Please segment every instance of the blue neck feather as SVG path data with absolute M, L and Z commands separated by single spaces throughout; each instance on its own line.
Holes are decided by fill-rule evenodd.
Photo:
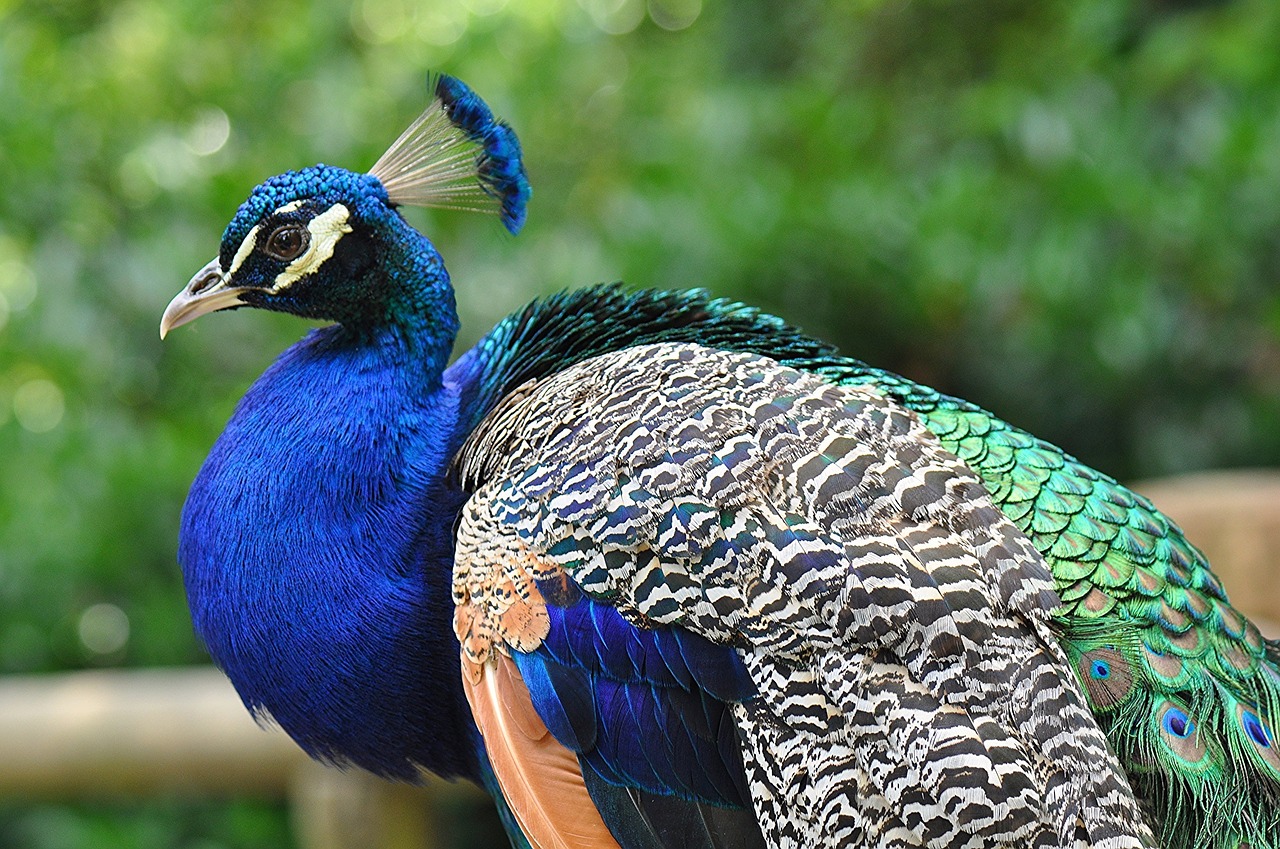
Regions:
M 268 714 L 312 754 L 326 760 L 351 762 L 385 776 L 413 778 L 418 764 L 443 775 L 477 778 L 475 732 L 462 694 L 451 617 L 452 524 L 464 497 L 444 474 L 463 435 L 457 432 L 459 397 L 470 390 L 441 379 L 457 326 L 449 280 L 434 250 L 424 239 L 382 266 L 385 279 L 369 283 L 393 287 L 389 321 L 366 327 L 331 326 L 314 332 L 292 347 L 251 387 L 209 455 L 183 509 L 180 555 L 196 630 L 252 710 Z

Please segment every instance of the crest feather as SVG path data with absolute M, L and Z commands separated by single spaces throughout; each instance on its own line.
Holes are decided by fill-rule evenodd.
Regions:
M 434 100 L 376 162 L 370 172 L 382 183 L 392 204 L 457 209 L 498 213 L 507 229 L 516 234 L 523 224 L 531 190 L 524 170 L 519 142 L 513 130 L 503 121 L 496 119 L 484 101 L 462 82 L 446 74 L 434 79 Z

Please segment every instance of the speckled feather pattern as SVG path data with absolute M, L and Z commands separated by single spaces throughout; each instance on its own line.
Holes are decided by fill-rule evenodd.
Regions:
M 1265 642 L 1254 624 L 1232 606 L 1204 556 L 1146 499 L 1057 449 L 969 404 L 916 388 L 916 403 L 923 421 L 982 478 L 995 501 L 1045 556 L 1064 604 L 1057 617 L 1057 630 L 1085 688 L 1089 703 L 1145 802 L 1155 809 L 1163 847 L 1280 847 L 1280 762 L 1273 718 L 1280 715 L 1280 652 Z
M 941 446 L 913 414 L 868 388 L 841 388 L 762 358 L 687 345 L 651 345 L 591 359 L 512 396 L 485 421 L 461 456 L 466 480 L 476 487 L 460 526 L 454 597 L 497 612 L 510 607 L 508 590 L 489 602 L 468 564 L 531 563 L 564 569 L 589 593 L 611 600 L 641 626 L 678 625 L 739 648 L 760 695 L 736 707 L 752 797 L 766 837 L 773 846 L 1154 846 L 1130 787 L 1089 713 L 1067 660 L 1047 626 L 1057 600 L 1043 558 L 994 507 L 973 472 Z M 500 614 L 475 616 L 472 629 L 493 644 L 509 639 Z M 518 586 L 529 570 L 519 565 L 493 586 Z
M 868 387 L 912 411 L 941 443 L 976 473 L 997 507 L 1025 533 L 1047 562 L 1064 605 L 1054 616 L 1052 628 L 1075 668 L 1096 717 L 1158 828 L 1160 844 L 1171 849 L 1198 847 L 1280 847 L 1280 783 L 1274 718 L 1280 715 L 1280 648 L 1263 640 L 1254 626 L 1230 604 L 1202 554 L 1150 502 L 1103 474 L 973 404 L 839 354 L 834 348 L 759 310 L 698 291 L 629 290 L 616 284 L 567 292 L 534 303 L 500 323 L 475 351 L 492 360 L 492 379 L 482 383 L 473 410 L 487 411 L 522 384 L 609 350 L 660 341 L 690 343 L 761 355 L 839 385 Z

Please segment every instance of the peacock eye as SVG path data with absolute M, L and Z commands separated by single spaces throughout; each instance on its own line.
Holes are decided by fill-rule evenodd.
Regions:
M 305 251 L 309 243 L 309 233 L 307 229 L 296 224 L 284 224 L 272 231 L 268 237 L 264 249 L 267 254 L 275 259 L 288 261 L 296 258 Z

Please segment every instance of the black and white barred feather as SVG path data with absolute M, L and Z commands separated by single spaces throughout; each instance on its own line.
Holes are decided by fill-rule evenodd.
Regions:
M 1155 842 L 1124 774 L 1087 706 L 1077 680 L 1050 627 L 1058 599 L 1045 561 L 1022 533 L 993 504 L 978 478 L 909 411 L 868 387 L 839 386 L 764 358 L 690 345 L 657 344 L 595 357 L 514 392 L 482 423 L 458 459 L 473 494 L 463 511 L 457 559 L 461 568 L 536 553 L 641 626 L 676 625 L 737 648 L 760 694 L 734 707 L 753 804 L 767 842 L 773 847 L 1149 847 Z

